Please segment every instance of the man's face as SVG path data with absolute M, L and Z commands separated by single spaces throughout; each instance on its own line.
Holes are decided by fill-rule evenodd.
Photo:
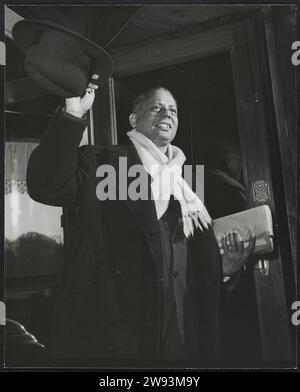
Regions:
M 135 127 L 137 131 L 143 134 L 147 137 L 158 147 L 163 147 L 168 145 L 175 138 L 178 126 L 177 107 L 176 103 L 172 95 L 167 91 L 160 89 L 153 93 L 153 95 L 140 105 L 135 113 L 130 116 L 134 116 L 134 122 L 130 121 L 131 125 Z

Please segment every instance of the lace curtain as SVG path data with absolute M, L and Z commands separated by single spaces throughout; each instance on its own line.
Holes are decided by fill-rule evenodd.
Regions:
M 13 189 L 14 189 L 21 193 L 27 193 L 26 174 L 28 162 L 30 156 L 33 150 L 37 147 L 38 143 L 30 142 L 6 142 L 5 145 L 5 194 L 11 194 Z

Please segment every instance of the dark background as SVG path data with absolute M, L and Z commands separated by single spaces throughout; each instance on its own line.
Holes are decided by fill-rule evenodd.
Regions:
M 235 104 L 231 61 L 229 53 L 224 53 L 177 65 L 158 69 L 152 71 L 117 79 L 116 84 L 118 143 L 123 143 L 127 140 L 126 132 L 130 129 L 128 117 L 131 112 L 131 103 L 137 95 L 146 89 L 156 86 L 163 86 L 171 91 L 178 103 L 178 110 L 179 124 L 177 134 L 173 144 L 177 145 L 184 151 L 187 158 L 187 163 L 194 164 L 205 164 L 205 156 L 208 146 L 215 140 L 226 137 L 239 143 Z

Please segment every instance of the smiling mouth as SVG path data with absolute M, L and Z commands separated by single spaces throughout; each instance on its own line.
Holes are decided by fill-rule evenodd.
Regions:
M 171 129 L 171 125 L 167 123 L 159 123 L 157 126 L 164 130 L 168 130 Z

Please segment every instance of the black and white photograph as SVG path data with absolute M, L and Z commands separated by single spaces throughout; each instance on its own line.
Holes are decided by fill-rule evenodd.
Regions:
M 4 41 L 0 49 L 3 72 L 4 176 L 3 186 L 4 208 L 4 259 L 3 266 L 4 296 L 0 309 L 4 335 L 3 353 L 5 369 L 228 369 L 297 369 L 297 327 L 300 323 L 300 303 L 297 299 L 297 68 L 300 63 L 300 43 L 297 39 L 297 5 L 292 2 L 257 4 L 143 4 L 138 2 L 97 4 L 25 4 L 19 3 L 3 5 Z

